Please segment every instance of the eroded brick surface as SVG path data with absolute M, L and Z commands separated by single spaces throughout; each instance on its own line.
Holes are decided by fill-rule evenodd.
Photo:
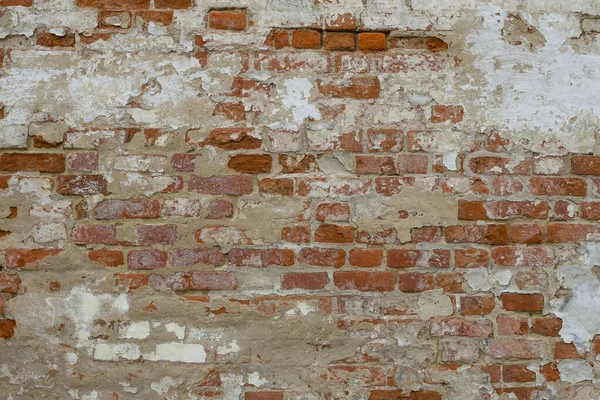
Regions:
M 600 398 L 600 275 L 600 146 L 599 137 L 600 3 L 596 1 L 306 0 L 240 1 L 152 0 L 0 0 L 0 398 L 18 399 L 429 400 L 587 400 Z

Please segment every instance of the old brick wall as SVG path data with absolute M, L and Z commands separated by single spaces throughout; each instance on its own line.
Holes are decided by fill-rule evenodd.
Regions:
M 600 2 L 593 0 L 209 0 L 0 0 L 0 399 L 36 399 L 417 400 L 600 399 L 600 273 L 600 39 Z

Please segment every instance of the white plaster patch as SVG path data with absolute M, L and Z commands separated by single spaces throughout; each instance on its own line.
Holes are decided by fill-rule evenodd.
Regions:
M 180 382 L 169 376 L 164 376 L 160 381 L 151 383 L 151 389 L 153 390 L 160 395 L 164 395 L 165 394 L 169 391 L 171 387 L 174 387 Z
M 539 14 L 534 17 L 523 12 L 519 17 L 536 27 L 545 40 L 545 44 L 534 49 L 524 46 L 514 46 L 502 39 L 502 29 L 510 13 L 490 4 L 479 6 L 478 15 L 484 19 L 482 28 L 473 31 L 467 38 L 467 45 L 473 57 L 473 64 L 483 76 L 483 83 L 472 80 L 463 86 L 466 91 L 477 89 L 477 96 L 468 96 L 479 119 L 477 123 L 501 128 L 504 132 L 518 132 L 519 136 L 512 139 L 527 138 L 523 143 L 535 151 L 557 153 L 563 150 L 579 153 L 591 152 L 594 144 L 594 135 L 590 135 L 598 125 L 600 112 L 600 98 L 597 94 L 598 71 L 600 67 L 600 57 L 597 53 L 578 50 L 578 44 L 570 41 L 581 34 L 579 16 L 572 14 Z
M 256 387 L 260 387 L 268 383 L 269 382 L 265 379 L 260 377 L 260 376 L 259 372 L 254 372 L 252 373 L 247 375 L 248 384 L 252 385 Z
M 174 333 L 179 340 L 183 340 L 185 336 L 185 326 L 182 326 L 175 323 L 169 323 L 165 325 L 167 332 L 171 332 Z
M 106 343 L 99 343 L 95 345 L 94 352 L 94 359 L 101 361 L 138 360 L 141 354 L 138 344 L 126 343 L 112 344 Z
M 568 382 L 572 384 L 584 381 L 593 379 L 593 371 L 592 367 L 588 361 L 582 360 L 563 360 L 558 363 L 558 369 L 560 373 L 560 377 L 561 381 Z
M 186 344 L 174 342 L 170 343 L 162 343 L 157 345 L 155 350 L 153 353 L 145 354 L 144 359 L 151 361 L 164 361 L 190 363 L 205 363 L 207 354 L 204 348 L 201 344 Z
M 432 291 L 428 292 L 420 293 L 418 301 L 419 313 L 424 321 L 434 316 L 448 316 L 453 314 L 454 310 L 450 297 L 443 294 L 442 291 Z
M 124 339 L 144 339 L 148 337 L 150 333 L 150 325 L 148 321 L 142 321 L 140 322 L 131 322 L 125 323 L 119 326 L 119 338 Z
M 477 268 L 471 269 L 465 274 L 465 279 L 467 283 L 473 291 L 487 291 L 490 289 L 489 278 L 489 274 L 487 269 L 483 268 Z
M 288 119 L 281 128 L 293 130 L 297 130 L 299 125 L 307 118 L 321 119 L 321 115 L 317 107 L 309 102 L 311 89 L 313 89 L 313 85 L 311 81 L 306 78 L 295 78 L 282 81 L 281 87 L 277 87 L 277 94 L 280 98 L 280 103 L 283 108 L 291 112 L 293 118 L 293 122 Z
M 444 153 L 442 160 L 444 165 L 448 170 L 455 171 L 457 170 L 457 162 L 456 164 L 458 154 L 455 152 Z
M 500 285 L 505 286 L 509 285 L 513 275 L 511 271 L 507 269 L 505 270 L 501 270 L 494 273 L 494 278 Z
M 552 300 L 551 305 L 555 314 L 564 321 L 559 334 L 566 343 L 574 343 L 580 353 L 589 350 L 591 341 L 596 334 L 600 334 L 600 315 L 597 311 L 600 307 L 600 282 L 592 270 L 594 266 L 600 265 L 600 243 L 590 241 L 579 248 L 579 258 L 571 263 L 565 263 L 559 266 L 556 272 L 557 279 L 564 287 L 572 289 L 571 294 L 565 298 Z
M 218 346 L 216 350 L 217 354 L 222 355 L 238 352 L 239 352 L 241 348 L 240 347 L 237 343 L 237 340 L 233 340 L 233 341 L 228 344 L 229 345 Z

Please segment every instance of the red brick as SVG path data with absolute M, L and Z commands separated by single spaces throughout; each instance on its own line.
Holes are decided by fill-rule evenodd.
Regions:
M 423 174 L 427 173 L 428 167 L 428 158 L 426 155 L 408 154 L 398 155 L 397 169 L 398 173 L 417 174 Z
M 395 278 L 393 272 L 347 271 L 336 271 L 333 275 L 335 286 L 343 290 L 374 291 L 393 291 L 395 284 Z
M 33 5 L 33 0 L 3 0 L 2 4 L 0 5 L 3 7 L 14 6 L 18 6 L 29 7 Z M 2 65 L 2 63 L 0 63 L 0 68 Z
M 292 196 L 294 189 L 294 183 L 292 179 L 284 179 L 267 178 L 260 180 L 258 184 L 259 188 L 259 192 L 265 194 L 273 195 Z
M 305 226 L 299 225 L 301 226 L 297 226 L 283 227 L 281 235 L 282 240 L 289 242 L 296 243 L 309 243 L 311 239 L 311 231 L 310 226 Z
M 228 264 L 236 266 L 267 267 L 274 265 L 279 266 L 290 266 L 294 264 L 294 254 L 293 250 L 285 249 L 261 249 L 239 248 L 235 248 L 230 250 L 228 257 Z
M 366 267 L 375 267 L 381 265 L 382 260 L 383 256 L 383 250 L 379 249 L 350 249 L 348 260 L 351 266 Z
M 99 153 L 95 152 L 80 152 L 78 153 L 72 153 L 68 155 L 67 162 L 67 167 L 69 171 L 82 172 L 91 172 L 96 171 L 98 167 L 99 157 Z
M 528 369 L 526 365 L 514 364 L 508 365 L 503 365 L 502 370 L 502 375 L 504 382 L 509 383 L 520 382 L 518 383 L 532 382 L 536 382 L 536 373 Z
M 5 267 L 9 269 L 19 268 L 23 268 L 27 266 L 30 266 L 34 268 L 38 268 L 41 261 L 47 257 L 57 255 L 63 250 L 59 249 L 45 248 L 37 249 L 15 248 L 10 248 L 5 251 Z
M 256 149 L 261 148 L 262 140 L 251 135 L 255 128 L 236 127 L 238 128 L 217 128 L 213 129 L 207 139 L 200 143 L 200 147 L 212 146 L 227 150 Z
M 328 243 L 353 243 L 355 235 L 355 231 L 353 227 L 349 226 L 342 226 L 331 224 L 327 224 L 325 223 L 320 225 L 315 232 L 315 239 L 317 242 Z
M 57 177 L 56 183 L 57 185 L 57 193 L 64 195 L 70 195 L 85 196 L 101 194 L 106 195 L 111 194 L 108 190 L 108 183 L 102 175 L 62 175 Z
M 124 264 L 124 257 L 122 251 L 116 250 L 103 249 L 101 250 L 90 250 L 88 253 L 88 260 L 92 261 L 107 267 L 116 267 L 120 266 Z
M 501 176 L 494 179 L 492 184 L 493 190 L 493 194 L 499 196 L 509 196 L 521 193 L 523 190 L 523 184 L 520 178 L 512 177 Z
M 231 157 L 228 163 L 228 168 L 232 169 L 238 172 L 243 173 L 257 174 L 260 173 L 268 173 L 271 171 L 272 163 L 272 157 L 269 155 L 247 155 L 242 154 Z
M 289 47 L 290 43 L 289 39 L 289 35 L 287 31 L 285 30 L 275 30 L 273 33 L 273 44 L 276 49 L 280 49 L 285 47 Z
M 457 226 L 451 226 L 444 228 L 444 232 L 447 243 L 473 243 L 497 245 L 508 244 L 508 231 L 506 225 L 459 225 Z
M 557 363 L 555 362 L 551 362 L 541 366 L 540 371 L 543 374 L 547 381 L 555 382 L 556 381 L 560 380 L 560 372 L 558 369 Z
M 421 292 L 431 290 L 434 288 L 434 276 L 430 274 L 416 273 L 404 273 L 399 275 L 399 289 L 404 292 Z
M 146 22 L 153 22 L 157 24 L 161 24 L 164 26 L 170 25 L 173 20 L 173 11 L 139 11 L 135 13 L 136 18 L 139 18 Z
M 562 243 L 586 241 L 589 234 L 594 234 L 600 232 L 600 228 L 595 225 L 556 223 L 552 223 L 547 225 L 546 224 L 547 236 L 547 241 L 551 243 Z
M 510 238 L 512 243 L 533 244 L 538 244 L 543 242 L 543 232 L 541 227 L 535 224 L 514 224 L 509 226 L 510 232 Z
M 441 272 L 436 274 L 435 278 L 436 282 L 435 283 L 436 287 L 442 289 L 447 293 L 460 293 L 464 292 L 463 288 L 463 284 L 465 281 L 463 272 Z
M 329 282 L 329 278 L 326 272 L 307 273 L 295 272 L 282 274 L 281 281 L 282 288 L 288 290 L 297 289 L 314 290 L 323 289 Z
M 225 11 L 210 11 L 208 19 L 210 28 L 214 29 L 223 30 L 245 30 L 247 25 L 247 18 L 245 12 Z
M 300 49 L 319 49 L 321 46 L 321 36 L 320 32 L 312 30 L 296 30 L 292 32 L 292 47 Z
M 520 175 L 527 175 L 531 173 L 532 166 L 531 159 L 527 158 L 517 164 L 517 160 L 513 160 L 509 158 L 494 156 L 483 156 L 481 157 L 475 157 L 471 158 L 469 165 L 473 173 L 485 175 L 499 175 L 503 174 Z
M 489 345 L 489 352 L 492 357 L 498 359 L 536 359 L 543 358 L 546 349 L 544 342 L 538 340 L 516 339 L 491 339 Z
M 503 307 L 507 311 L 530 312 L 539 312 L 543 310 L 544 306 L 544 295 L 537 293 L 533 294 L 519 293 L 504 292 L 501 296 Z
M 0 338 L 3 339 L 11 339 L 14 335 L 14 330 L 16 326 L 16 321 L 8 319 L 0 319 Z
M 500 201 L 489 201 L 485 203 L 485 207 L 487 218 L 497 220 L 520 218 L 547 219 L 549 207 L 547 201 L 510 201 L 502 200 Z
M 483 201 L 473 201 L 459 200 L 458 205 L 458 220 L 486 220 L 486 211 L 484 207 Z
M 237 279 L 235 274 L 231 272 L 221 271 L 192 271 L 189 273 L 190 277 L 189 289 L 194 290 L 235 290 L 237 287 Z
M 366 144 L 368 152 L 372 153 L 389 152 L 400 152 L 403 148 L 403 131 L 398 129 L 367 129 L 366 134 Z
M 309 154 L 281 154 L 278 159 L 279 163 L 282 167 L 282 173 L 286 174 L 293 173 L 304 173 L 315 172 L 317 169 L 317 164 L 315 155 Z
M 436 37 L 427 37 L 425 42 L 426 46 L 426 47 L 429 51 L 434 52 L 444 51 L 448 49 L 448 44 L 441 39 Z
M 450 266 L 450 259 L 451 255 L 450 250 L 419 250 L 401 249 L 393 250 L 391 249 L 387 251 L 387 267 L 408 268 L 414 267 L 431 268 L 444 268 Z
M 576 346 L 572 343 L 567 343 L 560 341 L 555 343 L 554 352 L 554 358 L 558 360 L 569 359 L 587 359 L 587 353 L 581 354 L 578 352 Z
M 298 260 L 299 262 L 315 266 L 341 268 L 345 263 L 345 251 L 340 249 L 322 248 L 304 248 L 300 250 Z
M 460 297 L 460 313 L 463 315 L 487 315 L 493 312 L 496 306 L 495 299 L 494 295 L 474 295 L 470 296 L 464 296 Z
M 150 199 L 134 199 L 122 200 L 110 199 L 108 200 L 104 200 L 97 205 L 93 212 L 94 218 L 101 220 L 124 219 L 147 219 L 158 218 L 160 213 L 160 204 L 158 200 Z
M 65 172 L 65 158 L 63 154 L 33 153 L 5 153 L 0 156 L 0 170 L 9 171 L 28 171 L 51 172 Z
M 545 177 L 532 177 L 529 182 L 529 190 L 531 194 L 538 196 L 586 196 L 587 186 L 586 181 L 582 178 Z
M 387 41 L 385 33 L 381 32 L 363 32 L 358 34 L 357 38 L 358 46 L 359 51 L 382 51 L 386 50 L 387 46 Z
M 377 156 L 361 155 L 356 157 L 356 161 L 355 172 L 358 174 L 371 174 L 388 175 L 396 173 L 396 164 L 393 157 L 389 156 Z
M 442 231 L 442 227 L 432 226 L 424 226 L 426 227 L 411 228 L 410 232 L 411 234 L 411 243 L 437 243 L 441 241 Z
M 171 165 L 175 171 L 182 172 L 195 172 L 195 163 L 197 156 L 196 154 L 181 153 L 183 154 L 173 154 L 171 161 Z
M 347 222 L 350 218 L 350 206 L 346 203 L 322 203 L 317 206 L 315 215 L 318 221 L 339 222 Z
M 580 214 L 581 218 L 589 220 L 600 220 L 600 202 L 581 202 L 580 205 Z
M 244 175 L 240 176 L 218 176 L 206 177 L 192 176 L 188 184 L 188 190 L 200 193 L 218 195 L 228 195 L 239 196 L 252 193 L 253 187 L 253 181 L 251 176 Z
M 461 268 L 468 268 L 489 267 L 489 260 L 490 259 L 488 251 L 483 249 L 467 249 L 463 250 L 457 249 L 459 250 L 455 250 L 455 263 L 456 267 Z
M 573 155 L 571 158 L 571 169 L 574 174 L 581 175 L 600 175 L 600 156 L 582 155 Z
M 515 335 L 520 336 L 527 335 L 529 329 L 529 325 L 528 318 L 524 316 L 517 316 L 499 315 L 496 319 L 498 327 L 498 331 L 499 335 L 507 335 L 511 336 Z
M 148 285 L 149 275 L 141 273 L 121 273 L 116 275 L 117 277 L 117 285 L 126 287 L 132 290 Z
M 335 98 L 348 98 L 365 100 L 378 98 L 380 93 L 380 84 L 377 77 L 371 77 L 355 76 L 348 79 L 330 80 L 325 81 L 321 80 L 318 81 L 318 88 L 320 93 L 331 96 Z
M 144 270 L 161 269 L 166 267 L 167 253 L 163 251 L 155 250 L 134 250 L 128 252 L 127 259 L 128 269 L 133 270 Z
M 283 392 L 267 392 L 261 391 L 263 392 L 246 392 L 245 395 L 245 400 L 283 400 Z
M 464 114 L 464 110 L 462 106 L 458 105 L 433 105 L 431 109 L 431 122 L 436 123 L 442 123 L 448 121 L 454 124 L 461 122 L 463 119 Z
M 175 243 L 179 236 L 177 230 L 177 225 L 173 224 L 167 224 L 163 225 L 139 225 L 135 227 L 136 237 L 136 245 L 152 245 L 156 244 L 171 245 Z
M 353 51 L 355 47 L 355 34 L 348 32 L 325 32 L 324 40 L 323 45 L 325 50 L 338 51 Z
M 210 202 L 208 206 L 208 213 L 206 217 L 208 219 L 214 219 L 229 218 L 233 217 L 233 204 L 228 200 L 221 199 L 217 199 Z
M 562 327 L 562 319 L 558 318 L 534 318 L 532 321 L 532 325 L 531 332 L 545 336 L 558 337 L 560 331 Z
M 550 247 L 542 246 L 516 247 L 509 246 L 505 247 L 497 247 L 492 250 L 492 258 L 495 264 L 503 266 L 512 266 L 523 267 L 551 265 L 554 261 L 554 250 Z
M 198 248 L 182 248 L 171 251 L 171 265 L 176 266 L 192 266 L 197 264 L 201 264 L 215 266 L 219 266 L 223 264 L 225 260 L 223 253 L 217 248 Z
M 192 0 L 155 0 L 155 8 L 160 9 L 183 9 L 190 8 L 192 5 Z
M 115 226 L 109 225 L 77 225 L 73 227 L 71 234 L 71 239 L 74 243 L 81 244 L 117 244 L 116 234 L 116 230 Z
M 476 318 L 450 317 L 433 317 L 430 321 L 430 332 L 432 336 L 450 336 L 473 337 L 479 337 L 483 338 L 492 337 L 493 333 L 493 326 L 492 321 L 484 319 Z
M 37 45 L 47 47 L 74 47 L 76 42 L 74 34 L 67 34 L 60 36 L 47 32 L 40 32 L 37 34 L 36 43 Z
M 21 281 L 20 277 L 16 274 L 12 274 L 4 273 L 0 272 L 0 293 L 4 293 L 17 294 L 19 291 Z

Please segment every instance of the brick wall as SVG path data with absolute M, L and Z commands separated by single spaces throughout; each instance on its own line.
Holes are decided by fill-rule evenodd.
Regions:
M 0 392 L 8 399 L 139 399 L 313 400 L 600 399 L 598 380 L 600 281 L 600 160 L 598 87 L 600 7 L 593 2 L 464 1 L 326 0 L 215 1 L 185 0 L 0 0 Z

